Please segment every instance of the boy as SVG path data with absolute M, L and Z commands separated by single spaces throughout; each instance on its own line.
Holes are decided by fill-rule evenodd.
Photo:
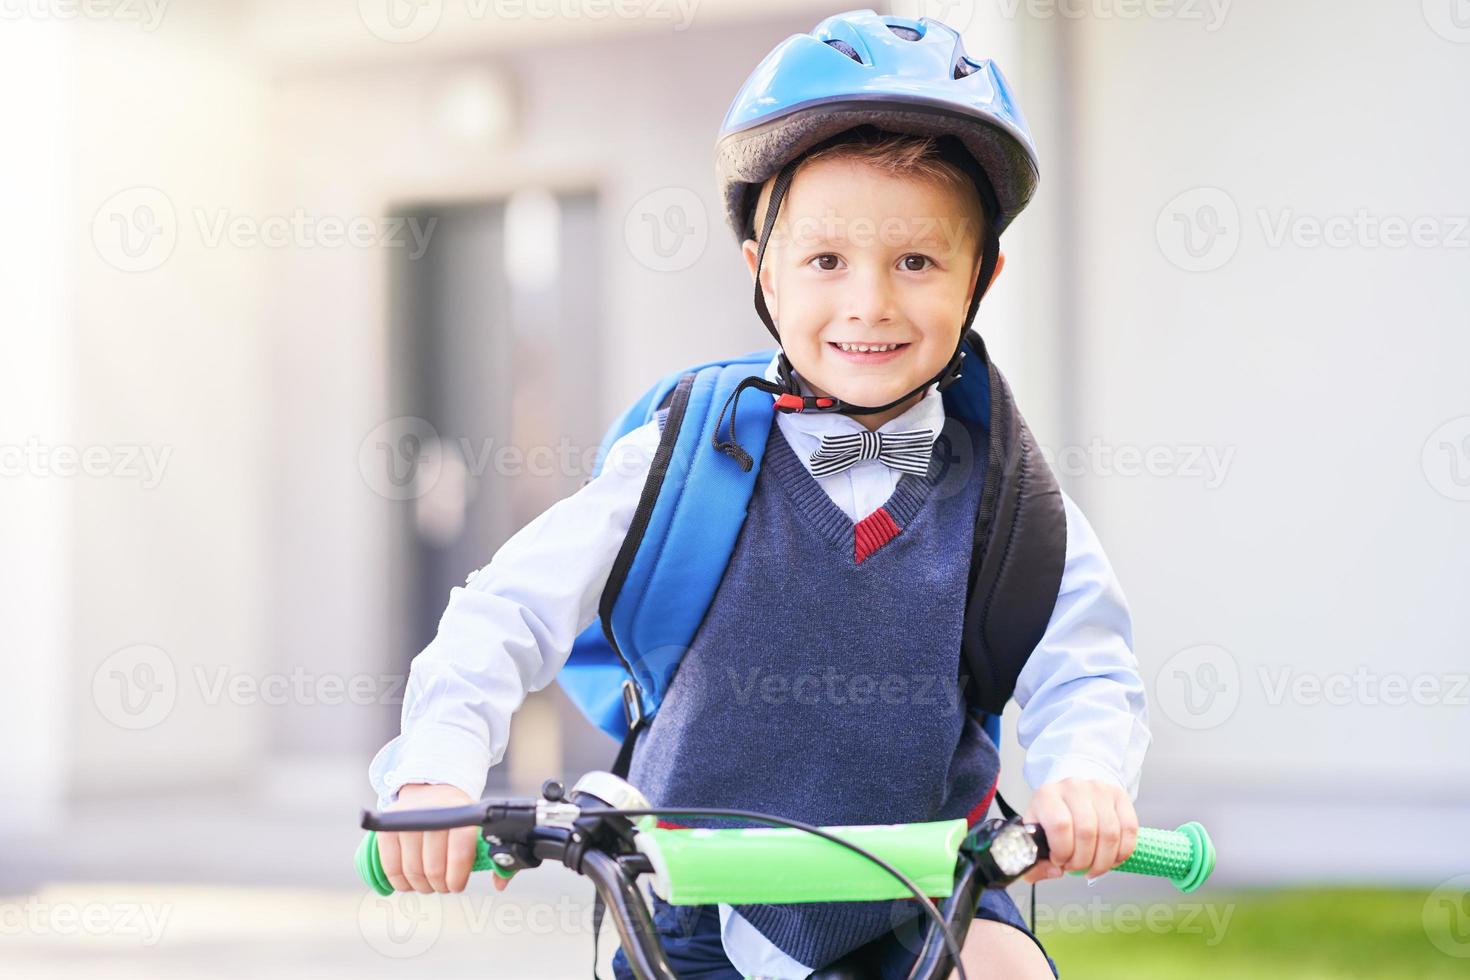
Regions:
M 777 410 L 749 508 L 720 587 L 651 724 L 636 735 L 628 778 L 657 806 L 738 806 L 825 825 L 983 817 L 994 795 L 999 754 L 974 717 L 957 707 L 964 694 L 921 698 L 919 690 L 955 685 L 970 549 L 984 473 L 984 429 L 947 415 L 939 390 L 961 369 L 960 340 L 983 294 L 1005 266 L 997 238 L 1035 188 L 1034 151 L 1000 77 L 988 64 L 969 61 L 954 31 L 928 18 L 916 23 L 863 11 L 826 19 L 812 34 L 790 37 L 756 69 L 727 116 L 719 166 L 726 202 L 756 288 L 756 309 L 781 347 L 762 377 L 741 382 L 776 397 Z M 452 596 L 435 639 L 414 661 L 403 710 L 403 732 L 374 758 L 370 777 L 385 808 L 444 806 L 473 801 L 504 752 L 509 718 L 527 693 L 551 683 L 579 633 L 596 620 L 600 595 L 630 524 L 661 433 L 652 421 L 616 441 L 601 474 L 516 534 Z M 1045 827 L 1052 857 L 1026 876 L 1032 881 L 1074 869 L 1100 875 L 1131 854 L 1138 825 L 1131 802 L 1149 735 L 1125 602 L 1086 518 L 1065 498 L 1066 561 L 1050 623 L 1014 683 L 1027 781 L 1036 788 L 1024 817 Z M 913 957 L 891 930 L 902 921 L 891 903 L 817 903 L 676 910 L 655 900 L 655 917 L 676 972 L 704 977 L 802 977 L 858 949 L 887 976 L 904 976 Z M 1057 972 L 1003 890 L 984 895 L 962 954 L 970 976 L 1047 977 Z M 383 869 L 397 890 L 462 891 L 477 831 L 380 835 Z M 918 681 L 892 698 L 856 697 L 858 677 Z M 937 470 L 941 442 L 975 465 Z M 750 456 L 717 434 L 715 447 L 745 467 Z M 620 952 L 613 965 L 620 978 L 632 976 Z

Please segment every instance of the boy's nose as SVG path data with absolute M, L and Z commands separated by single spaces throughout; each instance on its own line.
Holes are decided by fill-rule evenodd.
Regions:
M 870 269 L 854 275 L 850 281 L 850 287 L 845 296 L 847 306 L 846 317 L 850 323 L 874 326 L 890 323 L 894 318 L 894 291 L 890 279 L 883 271 Z

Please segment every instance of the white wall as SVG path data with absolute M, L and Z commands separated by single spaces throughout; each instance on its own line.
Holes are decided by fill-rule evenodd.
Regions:
M 122 19 L 70 19 L 45 7 L 30 17 L 7 20 L 0 44 L 9 145 L 0 186 L 9 233 L 0 264 L 0 313 L 6 355 L 0 368 L 0 443 L 7 455 L 0 485 L 0 578 L 6 682 L 0 689 L 0 738 L 8 803 L 0 820 L 7 832 L 55 831 L 70 799 L 237 785 L 257 771 L 266 719 L 261 711 L 212 697 L 199 680 L 217 669 L 257 677 L 263 662 L 264 503 L 260 477 L 267 464 L 260 420 L 266 393 L 259 334 L 260 262 L 202 241 L 193 217 L 195 208 L 258 209 L 260 72 L 232 50 L 228 15 L 185 10 L 149 27 Z
M 1470 804 L 1470 710 L 1465 699 L 1470 504 L 1437 490 L 1452 485 L 1451 464 L 1469 464 L 1470 442 L 1420 458 L 1437 426 L 1470 415 L 1469 232 L 1459 229 L 1458 247 L 1272 246 L 1267 235 L 1286 212 L 1319 220 L 1364 210 L 1377 217 L 1441 219 L 1446 231 L 1464 223 L 1470 49 L 1434 32 L 1419 4 L 1237 1 L 1216 31 L 1199 22 L 1089 18 L 1067 26 L 1075 46 L 1077 200 L 1071 231 L 1083 277 L 1076 285 L 1082 412 L 1070 442 L 1235 454 L 1218 488 L 1190 474 L 1126 477 L 1093 471 L 1069 482 L 1098 524 L 1134 607 L 1139 652 L 1150 680 L 1155 736 L 1144 785 L 1239 800 L 1310 801 L 1319 808 L 1359 800 L 1411 807 Z M 1274 685 L 1284 677 L 1351 675 L 1362 666 L 1370 686 L 1389 674 L 1437 686 L 1439 704 L 1385 704 L 1393 689 L 1354 687 L 1340 706 L 1290 694 L 1273 705 Z M 1214 271 L 1188 271 L 1174 211 L 1208 222 L 1195 206 L 1224 200 L 1239 210 L 1206 260 Z M 1221 683 L 1211 711 L 1190 712 L 1177 671 L 1196 678 L 1206 660 Z M 1215 190 L 1172 206 L 1175 196 L 1198 187 Z M 1173 655 L 1200 644 L 1218 644 L 1220 652 Z
M 261 420 L 269 394 L 261 360 L 262 257 L 210 241 L 199 218 L 222 209 L 247 215 L 260 213 L 262 81 L 258 67 L 241 58 L 227 12 L 172 8 L 157 31 L 106 21 L 74 23 L 73 138 L 67 147 L 69 192 L 74 201 L 67 260 L 74 276 L 71 378 L 75 443 L 154 453 L 155 475 L 129 476 L 124 461 L 110 477 L 75 480 L 71 561 L 71 790 L 77 795 L 236 785 L 259 766 L 267 713 L 209 692 L 217 671 L 258 678 L 264 662 L 265 474 L 273 463 Z M 163 686 L 135 729 L 119 722 L 116 678 Z M 144 240 L 137 228 L 148 217 L 163 233 Z M 129 258 L 117 222 L 128 228 L 138 255 Z M 140 656 L 154 674 L 134 674 Z M 160 651 L 120 654 L 140 644 Z
M 7 676 L 0 690 L 0 781 L 6 786 L 7 804 L 0 808 L 0 832 L 27 832 L 44 828 L 63 808 L 69 732 L 65 723 L 68 657 L 70 484 L 31 467 L 19 454 L 33 438 L 39 446 L 70 444 L 69 366 L 72 335 L 69 308 L 74 280 L 65 260 L 69 195 L 65 180 L 69 44 L 58 24 L 9 25 L 0 35 L 0 88 L 7 92 L 30 91 L 34 97 L 0 100 L 0 129 L 31 135 L 31 153 L 0 155 L 0 210 L 12 232 L 0 239 L 0 336 L 7 356 L 0 358 L 0 446 L 4 447 L 0 485 L 0 621 L 4 626 L 0 655 Z

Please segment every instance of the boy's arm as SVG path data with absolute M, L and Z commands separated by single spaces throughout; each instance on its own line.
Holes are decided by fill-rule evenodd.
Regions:
M 576 637 L 596 619 L 600 597 L 635 512 L 661 433 L 652 420 L 624 435 L 612 445 L 601 472 L 575 493 L 553 505 L 506 541 L 486 566 L 469 576 L 465 587 L 454 587 L 434 638 L 413 660 L 402 704 L 401 733 L 382 748 L 369 765 L 369 776 L 381 809 L 394 802 L 400 787 L 409 783 L 440 783 L 455 786 L 474 800 L 482 793 L 488 769 L 504 757 L 511 717 L 529 692 L 546 687 L 565 663 Z
M 1033 789 L 1071 777 L 1112 783 L 1136 798 L 1143 755 L 1151 739 L 1147 721 L 1145 690 L 1132 649 L 1131 619 L 1124 595 L 1093 529 L 1076 504 L 1063 494 L 1067 526 L 1066 563 L 1055 609 L 1043 637 L 1018 676 L 1015 697 L 1022 709 L 1018 723 L 1018 739 L 1026 751 L 1024 775 Z
M 1019 676 L 1015 696 L 1022 709 L 1018 725 L 1019 741 L 1026 750 L 1025 777 L 1035 789 L 1022 818 L 1044 827 L 1051 855 L 1024 876 L 1030 882 L 1080 870 L 1095 878 L 1128 858 L 1137 842 L 1138 821 L 1134 806 L 1143 755 L 1150 740 L 1144 688 L 1132 648 L 1131 621 L 1124 596 L 1093 530 L 1078 507 L 1063 494 L 1067 531 L 1066 559 L 1058 599 L 1046 631 Z

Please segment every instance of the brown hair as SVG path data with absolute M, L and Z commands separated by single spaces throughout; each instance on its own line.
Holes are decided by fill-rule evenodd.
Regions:
M 793 173 L 793 177 L 809 164 L 821 160 L 851 160 L 882 171 L 892 176 L 931 183 L 953 191 L 967 201 L 984 222 L 985 214 L 979 193 L 970 177 L 955 165 L 940 155 L 937 140 L 930 136 L 905 135 L 883 132 L 869 132 L 814 152 L 802 159 Z M 757 240 L 761 231 L 775 177 L 766 180 L 761 187 L 755 205 L 753 223 Z M 983 229 L 982 225 L 976 229 L 977 242 Z

